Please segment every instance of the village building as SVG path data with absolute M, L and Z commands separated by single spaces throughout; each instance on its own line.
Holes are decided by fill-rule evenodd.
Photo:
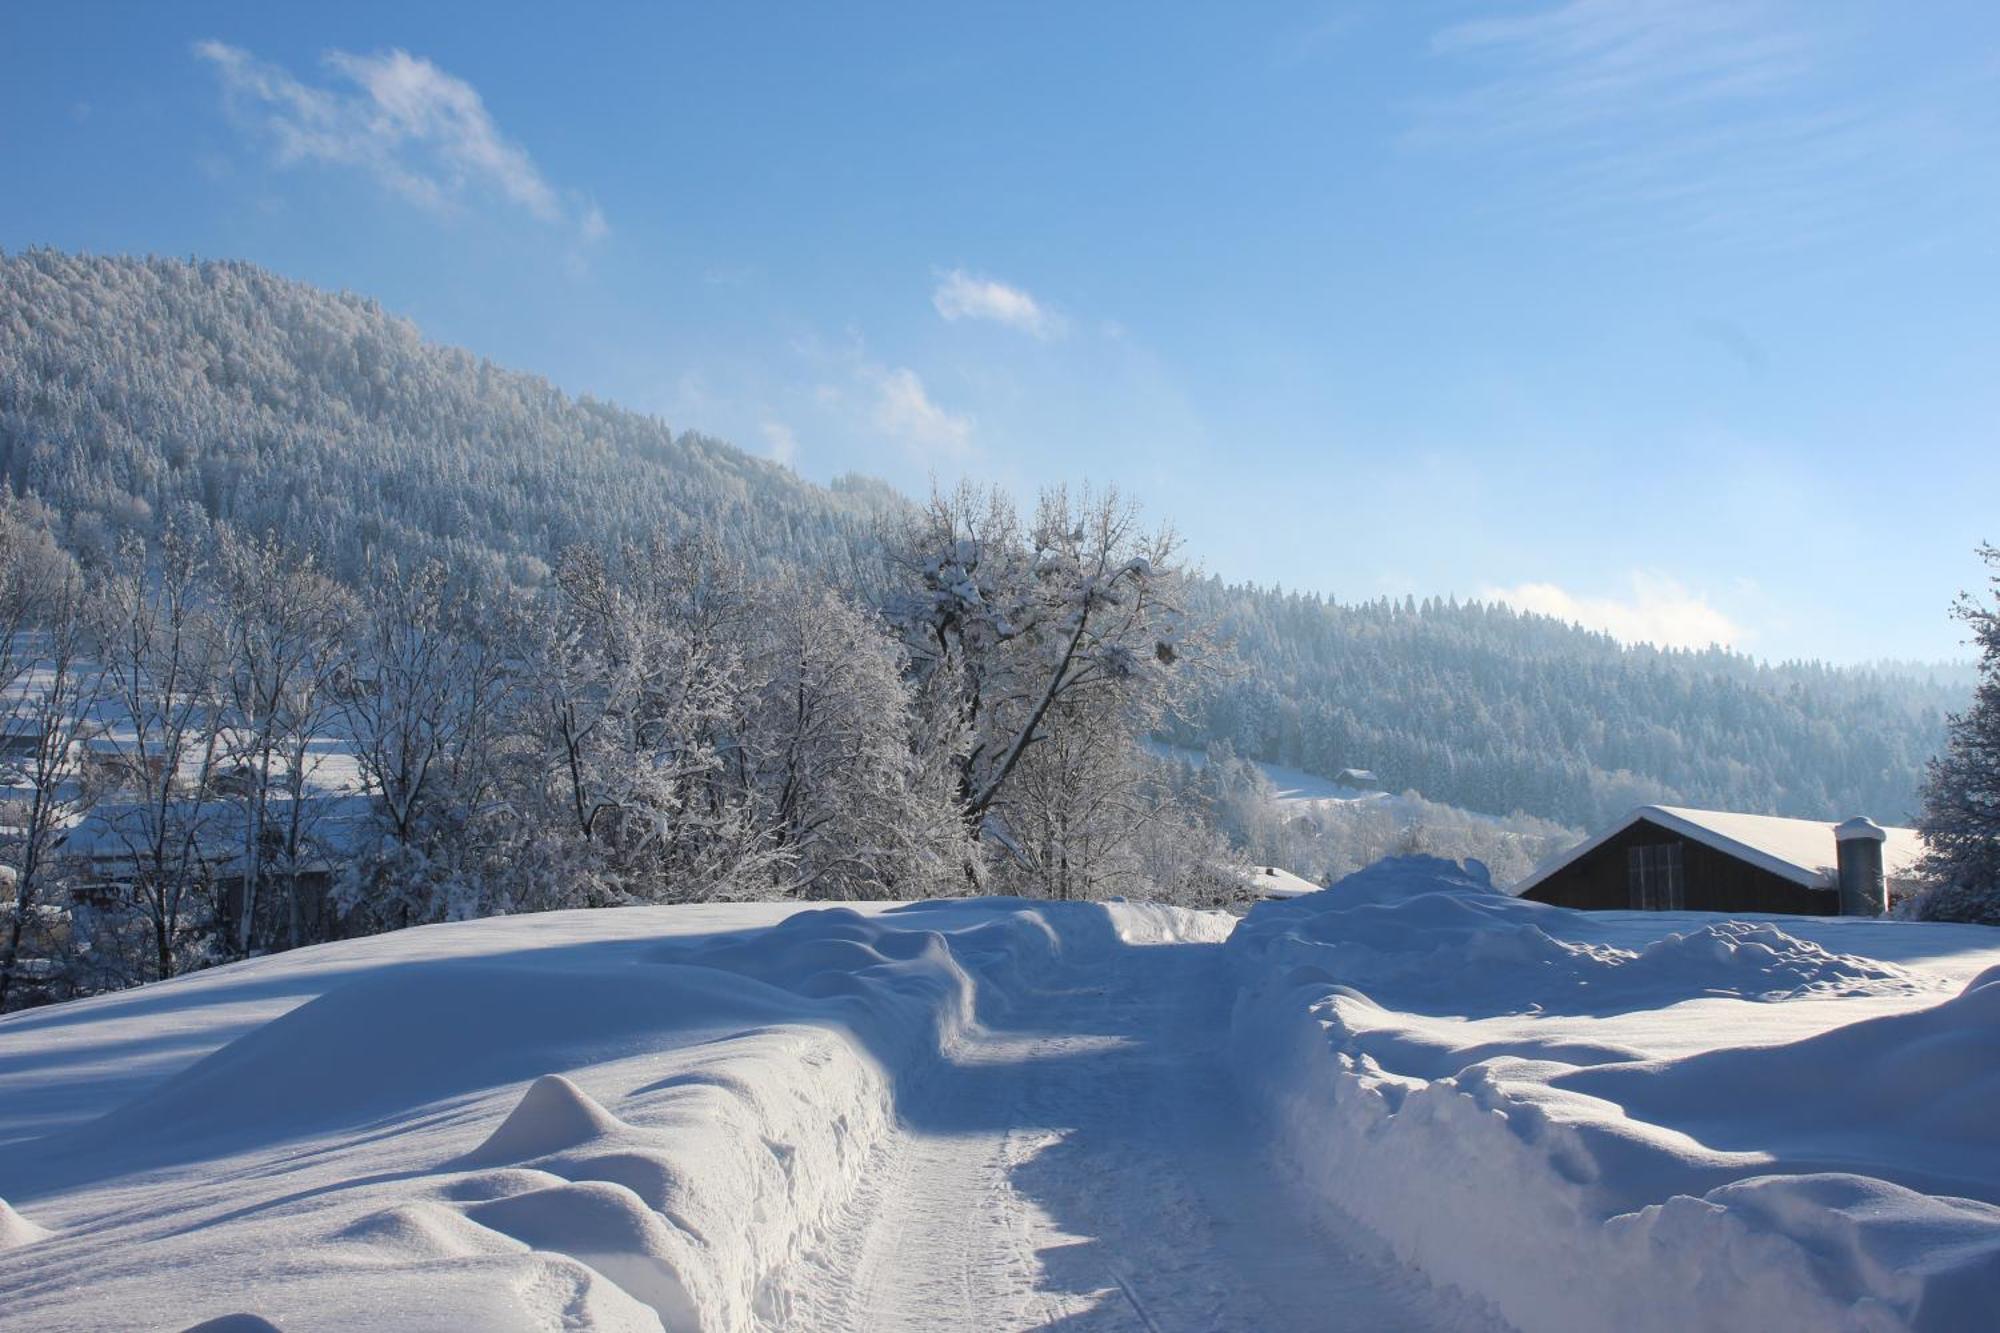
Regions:
M 1862 817 L 1839 823 L 1662 806 L 1641 806 L 1608 829 L 1544 863 L 1512 889 L 1518 897 L 1572 908 L 1876 916 L 1912 879 L 1923 848 L 1914 828 L 1883 828 Z
M 1243 872 L 1242 882 L 1257 899 L 1289 899 L 1319 892 L 1324 886 L 1280 867 L 1268 865 L 1254 865 Z
M 242 910 L 247 880 L 248 808 L 242 802 L 177 800 L 160 810 L 125 801 L 103 801 L 62 833 L 56 850 L 81 872 L 71 895 L 78 904 L 105 910 L 129 905 L 145 874 L 149 842 L 165 826 L 173 856 L 187 856 L 186 872 L 213 894 L 220 914 L 227 920 Z M 285 836 L 291 825 L 292 804 L 287 798 L 270 802 L 259 830 L 260 894 L 297 889 L 302 929 L 317 939 L 338 933 L 330 894 L 341 872 L 353 862 L 368 822 L 368 798 L 357 794 L 314 794 L 300 813 L 300 854 L 295 865 L 285 857 Z

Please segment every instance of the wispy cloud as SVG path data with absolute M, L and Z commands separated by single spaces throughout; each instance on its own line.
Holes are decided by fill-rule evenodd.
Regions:
M 401 196 L 435 213 L 449 213 L 477 195 L 499 199 L 543 223 L 569 228 L 584 242 L 595 242 L 608 234 L 608 223 L 593 200 L 554 188 L 525 150 L 502 134 L 474 86 L 401 49 L 367 56 L 332 50 L 323 61 L 333 80 L 323 86 L 306 83 L 278 65 L 218 40 L 196 43 L 194 53 L 216 69 L 231 106 L 270 139 L 282 164 L 312 162 L 358 169 Z
M 1432 37 L 1431 52 L 1459 86 L 1418 106 L 1406 142 L 1419 150 L 1497 158 L 1529 185 L 1519 196 L 1537 211 L 1563 216 L 1627 209 L 1645 232 L 1664 225 L 1719 241 L 1794 246 L 1846 231 L 1859 218 L 1889 209 L 1918 212 L 1950 191 L 1926 166 L 1941 139 L 1939 118 L 1978 117 L 1980 134 L 1991 128 L 1979 96 L 1946 80 L 1912 92 L 1863 77 L 1866 39 L 1844 24 L 1841 10 L 1767 0 L 1564 0 L 1446 26 Z
M 905 367 L 891 369 L 872 365 L 862 367 L 860 374 L 871 391 L 870 422 L 880 432 L 900 442 L 922 461 L 961 461 L 971 453 L 973 423 L 971 417 L 949 411 L 933 401 L 917 372 Z
M 1636 571 L 1630 578 L 1630 595 L 1625 597 L 1579 595 L 1553 583 L 1525 583 L 1510 587 L 1486 587 L 1481 598 L 1601 631 L 1629 644 L 1645 643 L 1674 648 L 1703 648 L 1711 645 L 1740 646 L 1748 637 L 1745 631 L 1705 597 L 1666 575 Z
M 1605 129 L 1606 120 L 1661 122 L 1704 106 L 1762 98 L 1790 87 L 1814 67 L 1809 44 L 1802 34 L 1785 26 L 1770 5 L 1754 0 L 1569 0 L 1531 12 L 1467 21 L 1441 29 L 1431 43 L 1434 53 L 1471 62 L 1482 74 L 1460 98 L 1432 106 L 1426 128 L 1441 135 L 1495 138 Z
M 942 274 L 932 294 L 932 302 L 939 315 L 948 321 L 967 319 L 992 321 L 1042 339 L 1060 336 L 1066 327 L 1063 319 L 1023 289 L 956 268 Z

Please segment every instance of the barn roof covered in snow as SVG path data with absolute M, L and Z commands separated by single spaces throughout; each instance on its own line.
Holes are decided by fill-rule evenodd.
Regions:
M 1543 863 L 1510 890 L 1518 897 L 1637 823 L 1648 822 L 1756 866 L 1806 888 L 1821 889 L 1836 887 L 1837 853 L 1833 822 L 1654 805 L 1637 807 L 1614 825 Z M 1916 829 L 1884 827 L 1883 864 L 1885 878 L 1893 882 L 1911 876 L 1924 849 Z

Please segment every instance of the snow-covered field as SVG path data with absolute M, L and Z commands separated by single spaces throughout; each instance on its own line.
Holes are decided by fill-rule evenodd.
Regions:
M 1391 801 L 1397 799 L 1386 791 L 1346 786 L 1327 778 L 1263 761 L 1252 761 L 1252 765 L 1271 785 L 1273 799 L 1286 806 L 1307 809 L 1315 805 Z M 1202 751 L 1173 745 L 1155 739 L 1146 741 L 1147 750 L 1158 757 L 1173 759 L 1200 769 L 1207 760 Z
M 1411 1328 L 1977 1328 L 2000 1306 L 2000 984 L 1998 931 L 1904 924 L 1573 913 L 1506 898 L 1446 862 L 1411 858 L 1233 920 L 1159 907 L 976 900 L 812 911 L 772 904 L 639 908 L 485 920 L 326 945 L 0 1021 L 0 1294 L 0 1328 L 177 1328 L 240 1312 L 282 1328 Z

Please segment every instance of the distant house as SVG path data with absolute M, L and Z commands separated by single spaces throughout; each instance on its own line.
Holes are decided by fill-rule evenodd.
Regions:
M 1242 880 L 1254 896 L 1265 899 L 1280 899 L 1298 897 L 1320 891 L 1323 886 L 1277 866 L 1257 865 L 1249 868 Z
M 1518 897 L 1574 908 L 1814 914 L 1881 915 L 1889 894 L 1910 879 L 1923 849 L 1915 829 L 1881 827 L 1861 818 L 1838 823 L 1661 806 L 1642 806 L 1610 828 L 1546 862 L 1512 889 Z
M 1378 777 L 1373 771 L 1359 768 L 1344 768 L 1336 775 L 1335 780 L 1340 786 L 1361 790 L 1380 790 L 1381 783 Z
M 127 902 L 144 872 L 147 841 L 164 816 L 176 839 L 185 839 L 191 856 L 191 871 L 217 894 L 219 910 L 228 918 L 240 910 L 245 891 L 246 809 L 240 802 L 177 800 L 163 812 L 128 802 L 101 802 L 64 833 L 58 849 L 82 871 L 72 896 L 80 903 L 104 909 Z M 315 935 L 330 935 L 333 924 L 328 896 L 342 868 L 353 860 L 368 825 L 369 803 L 363 795 L 315 796 L 298 864 L 290 868 L 299 889 L 303 926 Z M 259 883 L 271 889 L 284 882 L 283 837 L 288 824 L 289 802 L 272 801 L 259 837 L 265 859 Z
M 1240 909 L 1255 900 L 1292 898 L 1318 892 L 1323 886 L 1282 868 L 1264 864 L 1242 866 L 1225 863 L 1211 863 L 1206 870 L 1216 892 L 1215 904 Z

